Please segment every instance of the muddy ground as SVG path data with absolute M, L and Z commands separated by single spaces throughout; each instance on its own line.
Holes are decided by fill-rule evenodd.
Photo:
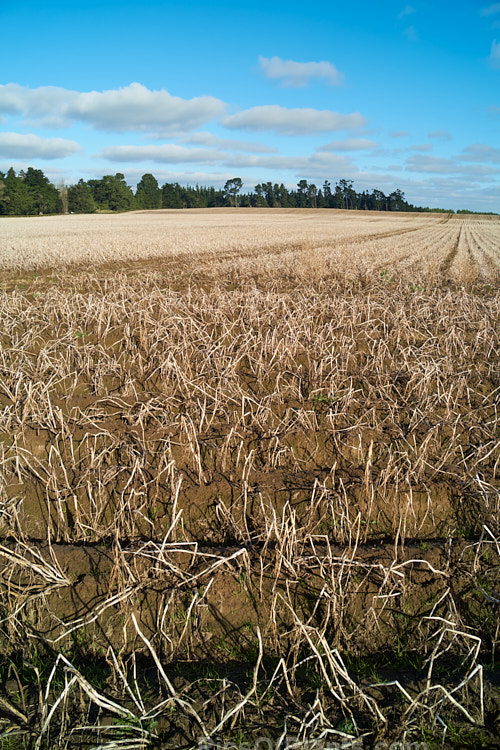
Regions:
M 1 715 L 4 747 L 91 747 L 192 747 L 206 735 L 241 744 L 266 736 L 275 744 L 286 735 L 348 743 L 361 738 L 367 748 L 380 739 L 437 742 L 439 747 L 496 746 L 500 702 L 498 663 L 500 571 L 498 292 L 494 285 L 394 282 L 379 274 L 347 285 L 337 275 L 298 285 L 293 277 L 231 279 L 158 261 L 113 268 L 4 276 L 1 306 L 0 415 Z

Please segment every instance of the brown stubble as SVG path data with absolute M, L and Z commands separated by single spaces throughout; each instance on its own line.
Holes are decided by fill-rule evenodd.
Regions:
M 283 243 L 283 214 L 268 214 L 264 241 L 247 223 L 228 239 L 225 213 L 218 234 L 209 226 L 206 249 L 199 245 L 205 213 L 175 230 L 187 242 L 183 251 L 155 246 L 142 261 L 144 224 L 133 235 L 139 248 L 101 237 L 99 252 L 123 256 L 119 271 L 104 265 L 91 272 L 78 268 L 78 236 L 57 273 L 26 274 L 44 263 L 43 255 L 21 256 L 25 275 L 6 279 L 2 300 L 0 395 L 2 536 L 2 621 L 7 659 L 43 646 L 53 661 L 53 672 L 37 676 L 48 709 L 29 708 L 43 742 L 68 740 L 78 687 L 82 707 L 98 706 L 106 715 L 138 720 L 137 741 L 157 735 L 175 706 L 178 728 L 193 738 L 262 720 L 272 734 L 284 711 L 291 732 L 316 737 L 345 719 L 352 735 L 399 737 L 437 719 L 483 725 L 492 693 L 483 676 L 498 650 L 499 469 L 498 420 L 498 223 L 453 217 L 383 217 L 373 226 L 360 216 L 339 215 L 337 235 L 325 213 L 316 227 L 308 213 L 308 240 L 294 213 L 286 215 L 299 240 Z M 250 683 L 221 678 L 173 680 L 174 671 L 188 659 L 204 665 L 253 663 Z M 103 654 L 109 667 L 108 687 L 94 687 L 76 657 L 81 653 Z M 157 676 L 155 690 L 145 689 L 138 664 L 142 654 Z M 11 720 L 27 711 L 6 692 Z M 402 707 L 396 711 L 388 697 L 398 694 Z M 58 673 L 64 674 L 64 688 L 55 686 Z M 215 689 L 201 700 L 199 690 Z M 105 730 L 96 722 L 93 737 Z

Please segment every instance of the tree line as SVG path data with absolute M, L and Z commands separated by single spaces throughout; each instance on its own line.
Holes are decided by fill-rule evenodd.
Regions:
M 160 187 L 155 177 L 149 173 L 143 175 L 135 191 L 126 183 L 124 174 L 106 175 L 99 179 L 81 180 L 69 187 L 62 184 L 57 187 L 51 183 L 41 170 L 30 167 L 25 171 L 16 172 L 11 167 L 6 174 L 0 173 L 0 215 L 34 215 L 64 213 L 120 212 L 138 209 L 172 208 L 177 209 L 233 206 L 246 207 L 325 208 L 389 211 L 441 211 L 453 214 L 453 210 L 414 206 L 405 200 L 404 193 L 398 189 L 386 195 L 380 190 L 358 192 L 354 189 L 352 180 L 341 179 L 333 186 L 327 179 L 320 187 L 301 178 L 295 189 L 286 188 L 284 184 L 268 182 L 255 185 L 252 192 L 242 193 L 243 182 L 239 177 L 228 180 L 222 188 L 199 186 L 182 186 L 178 183 L 166 183 Z

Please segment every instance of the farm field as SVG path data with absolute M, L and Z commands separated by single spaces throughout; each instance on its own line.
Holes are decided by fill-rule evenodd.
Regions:
M 0 733 L 3 748 L 373 747 L 424 741 L 429 748 L 495 747 L 500 728 L 500 346 L 500 216 L 271 209 L 212 209 L 83 216 L 5 218 L 0 221 Z

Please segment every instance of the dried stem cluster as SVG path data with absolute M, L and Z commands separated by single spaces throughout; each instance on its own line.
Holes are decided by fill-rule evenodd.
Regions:
M 498 221 L 441 217 L 362 218 L 339 214 L 333 243 L 331 216 L 313 220 L 307 212 L 269 212 L 269 235 L 258 250 L 258 230 L 239 227 L 242 213 L 200 213 L 182 230 L 199 244 L 144 246 L 143 222 L 164 228 L 167 214 L 136 216 L 138 251 L 120 237 L 97 258 L 110 261 L 124 251 L 120 272 L 105 265 L 90 273 L 70 265 L 85 260 L 86 237 L 76 237 L 59 270 L 29 279 L 27 270 L 54 263 L 57 241 L 27 241 L 19 261 L 24 277 L 7 276 L 0 298 L 0 627 L 4 636 L 0 707 L 4 736 L 18 734 L 25 747 L 195 747 L 199 739 L 273 737 L 277 747 L 303 746 L 307 740 L 344 742 L 423 738 L 424 728 L 448 741 L 457 725 L 484 738 L 494 734 L 495 695 L 487 675 L 498 657 L 500 585 Z M 66 218 L 79 221 L 130 229 L 131 217 Z M 229 242 L 225 226 L 215 242 L 214 216 L 235 228 Z M 202 222 L 208 223 L 206 252 L 201 246 Z

